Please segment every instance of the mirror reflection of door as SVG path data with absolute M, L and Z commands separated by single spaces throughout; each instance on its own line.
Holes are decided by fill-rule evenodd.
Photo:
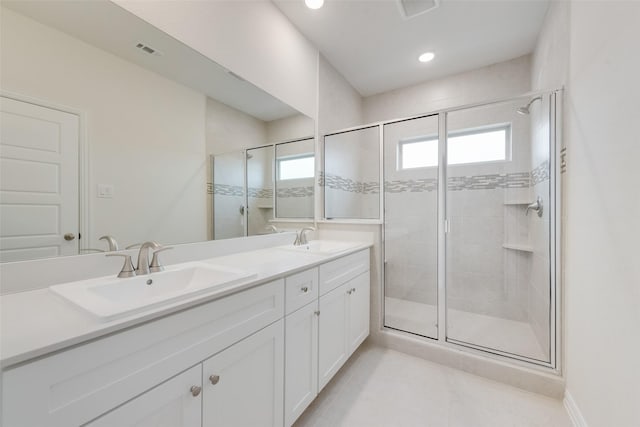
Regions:
M 247 236 L 271 233 L 269 226 L 274 217 L 273 200 L 273 149 L 273 145 L 246 150 L 246 157 L 247 206 Z
M 244 176 L 244 151 L 228 153 L 212 156 L 213 181 L 212 190 L 212 199 L 213 225 L 213 240 L 225 239 L 245 236 L 245 205 Z
M 77 254 L 79 249 L 79 206 L 78 169 L 79 119 L 77 115 L 0 96 L 0 125 L 1 131 L 0 142 L 0 262 L 17 261 L 38 258 Z

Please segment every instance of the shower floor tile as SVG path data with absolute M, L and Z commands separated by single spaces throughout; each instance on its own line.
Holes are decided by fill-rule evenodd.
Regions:
M 446 427 L 500 427 L 504 426 L 533 427 L 570 427 L 571 423 L 561 401 L 528 392 L 398 352 L 365 343 L 336 375 L 294 425 L 296 427 Z
M 541 347 L 531 326 L 527 323 L 457 310 L 448 310 L 448 337 L 455 340 L 528 357 L 539 360 L 548 360 L 548 356 Z M 435 325 L 437 321 L 437 311 L 436 306 L 395 298 L 385 297 L 385 326 L 430 337 L 437 338 L 437 331 Z

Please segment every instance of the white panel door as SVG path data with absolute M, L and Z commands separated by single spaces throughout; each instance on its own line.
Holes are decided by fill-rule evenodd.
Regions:
M 178 375 L 106 414 L 85 425 L 90 427 L 201 427 L 201 413 L 202 395 L 201 391 L 202 365 L 198 365 Z
M 286 338 L 285 351 L 285 426 L 291 426 L 315 398 L 318 392 L 318 304 L 317 300 L 306 305 L 285 318 L 285 334 Z
M 318 390 L 320 392 L 345 362 L 348 357 L 348 340 L 347 336 L 348 330 L 348 311 L 350 282 L 348 282 L 326 294 L 320 297 L 319 302 L 319 368 Z
M 78 253 L 79 211 L 78 168 L 79 119 L 76 115 L 0 96 L 0 207 L 0 261 L 14 261 Z M 65 234 L 73 235 L 73 240 L 65 240 Z
M 259 331 L 203 362 L 203 427 L 274 427 L 283 425 L 284 370 L 284 319 L 277 322 Z
M 370 273 L 367 271 L 348 282 L 348 286 L 351 291 L 349 295 L 349 333 L 348 337 L 349 341 L 348 346 L 350 355 L 356 350 L 369 334 L 369 330 L 370 318 L 369 314 L 370 310 Z

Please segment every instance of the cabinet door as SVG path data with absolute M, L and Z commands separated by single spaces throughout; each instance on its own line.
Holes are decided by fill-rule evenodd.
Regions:
M 314 399 L 318 391 L 318 304 L 317 300 L 287 316 L 285 320 L 285 334 L 286 338 L 285 351 L 285 425 L 290 427 Z
M 284 366 L 284 320 L 282 319 L 248 337 L 207 360 L 203 364 L 203 427 L 238 427 L 283 426 Z
M 201 388 L 202 366 L 199 364 L 150 390 L 108 413 L 85 425 L 92 427 L 111 427 L 115 426 L 126 427 L 201 427 L 201 409 L 202 397 Z
M 348 310 L 350 282 L 348 282 L 343 285 L 322 296 L 319 300 L 319 369 L 319 391 L 321 391 L 324 387 L 345 362 L 348 356 L 347 340 L 348 322 Z
M 370 273 L 367 271 L 348 282 L 347 287 L 351 292 L 349 295 L 349 317 L 348 348 L 350 356 L 366 338 L 369 334 L 369 330 L 370 318 L 369 314 L 370 310 Z

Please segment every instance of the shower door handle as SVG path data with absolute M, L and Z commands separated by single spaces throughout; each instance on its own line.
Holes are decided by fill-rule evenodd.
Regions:
M 536 201 L 528 205 L 526 209 L 525 215 L 528 215 L 530 209 L 537 213 L 538 217 L 542 217 L 543 213 L 543 206 L 541 197 L 538 196 Z

